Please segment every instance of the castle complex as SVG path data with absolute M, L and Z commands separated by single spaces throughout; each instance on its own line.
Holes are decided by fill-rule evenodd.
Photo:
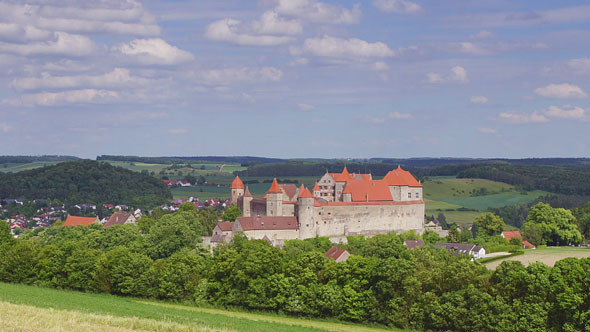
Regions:
M 231 199 L 241 209 L 243 216 L 238 218 L 233 225 L 225 225 L 225 230 L 215 228 L 212 241 L 227 240 L 237 232 L 242 232 L 250 239 L 264 239 L 275 245 L 282 245 L 285 240 L 313 238 L 317 236 L 330 237 L 335 243 L 350 235 L 371 235 L 394 232 L 400 233 L 412 230 L 423 233 L 425 207 L 423 199 L 423 187 L 411 174 L 400 167 L 387 173 L 382 179 L 376 180 L 369 174 L 361 174 L 349 173 L 345 166 L 343 173 L 327 173 L 316 182 L 311 193 L 303 184 L 299 187 L 292 184 L 279 184 L 275 178 L 264 198 L 254 198 L 248 189 L 237 176 L 231 184 Z

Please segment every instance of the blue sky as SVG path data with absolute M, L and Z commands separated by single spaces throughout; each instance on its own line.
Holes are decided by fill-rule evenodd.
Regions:
M 315 157 L 338 158 L 361 157 L 589 157 L 590 127 L 590 5 L 585 1 L 437 1 L 415 0 L 328 1 L 306 0 L 211 1 L 74 1 L 39 0 L 35 1 L 0 1 L 0 154 L 66 154 L 92 158 L 101 154 L 144 155 L 251 155 L 275 157 Z

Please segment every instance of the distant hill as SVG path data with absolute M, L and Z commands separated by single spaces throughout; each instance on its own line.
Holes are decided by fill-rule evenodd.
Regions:
M 167 202 L 173 198 L 169 189 L 162 181 L 151 176 L 113 166 L 107 163 L 88 160 L 82 160 L 71 162 L 65 162 L 49 166 L 14 173 L 0 174 L 0 198 L 21 198 L 30 199 L 43 198 L 56 199 L 67 204 L 90 203 L 98 204 L 111 203 L 122 204 L 147 209 Z
M 139 162 L 159 164 L 179 163 L 198 162 L 227 163 L 238 163 L 245 166 L 249 164 L 258 163 L 273 163 L 285 161 L 285 159 L 271 158 L 248 156 L 204 156 L 182 157 L 176 157 L 172 156 L 168 157 L 165 156 L 161 157 L 151 157 L 129 156 L 103 155 L 97 156 L 96 160 L 124 161 L 133 162 Z
M 43 162 L 52 162 L 73 161 L 81 159 L 74 156 L 48 155 L 43 155 L 41 156 L 0 156 L 0 164 L 13 163 L 22 163 Z

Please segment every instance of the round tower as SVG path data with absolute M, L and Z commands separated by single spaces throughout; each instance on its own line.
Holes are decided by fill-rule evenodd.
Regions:
M 267 193 L 266 198 L 266 212 L 267 216 L 282 216 L 282 209 L 283 193 L 275 177 L 271 186 Z
M 313 238 L 317 236 L 317 231 L 316 225 L 314 219 L 314 206 L 315 200 L 313 196 L 307 188 L 302 184 L 299 192 L 298 203 L 298 207 L 297 214 L 298 212 L 299 232 L 299 238 L 302 239 Z
M 240 176 L 236 176 L 236 177 L 231 184 L 230 189 L 231 187 L 231 203 L 235 203 L 238 204 L 238 199 L 244 195 L 244 185 L 242 181 L 239 177 Z
M 242 215 L 246 217 L 252 216 L 251 215 L 251 202 L 253 198 L 252 194 L 250 192 L 248 187 L 246 185 L 246 187 L 242 202 L 243 202 L 242 211 Z

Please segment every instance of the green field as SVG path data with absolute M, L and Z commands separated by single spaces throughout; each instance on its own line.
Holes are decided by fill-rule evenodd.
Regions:
M 8 163 L 0 165 L 0 172 L 4 172 L 9 173 L 18 172 L 31 169 L 38 168 L 55 164 L 60 162 L 33 162 L 31 163 Z
M 515 189 L 510 185 L 505 183 L 482 179 L 476 179 L 436 178 L 431 180 L 424 182 L 424 189 L 425 197 L 431 199 L 446 197 L 471 197 L 471 193 L 481 188 L 485 188 L 490 193 L 499 193 L 505 191 L 512 191 Z
M 329 321 L 294 318 L 280 315 L 242 312 L 175 304 L 131 298 L 125 298 L 102 294 L 93 294 L 42 288 L 20 285 L 0 283 L 0 331 L 185 331 L 263 331 L 274 332 L 333 331 L 366 332 L 387 330 L 362 325 Z
M 526 249 L 524 255 L 513 256 L 505 259 L 496 260 L 485 264 L 488 269 L 495 269 L 499 264 L 505 260 L 521 261 L 525 266 L 538 261 L 543 263 L 549 266 L 553 266 L 557 261 L 568 257 L 575 257 L 577 258 L 590 257 L 590 248 L 564 247 L 545 247 L 547 248 L 531 249 Z

